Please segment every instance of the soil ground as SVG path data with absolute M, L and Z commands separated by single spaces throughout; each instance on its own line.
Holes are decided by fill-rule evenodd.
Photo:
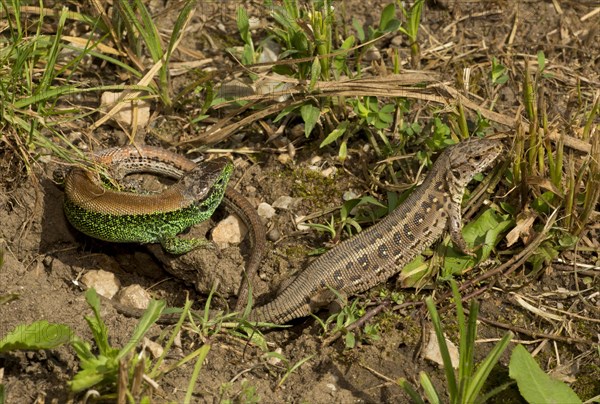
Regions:
M 183 305 L 187 292 L 201 309 L 207 292 L 217 278 L 221 284 L 216 305 L 224 306 L 239 284 L 239 270 L 250 248 L 247 242 L 218 252 L 195 252 L 188 262 L 202 274 L 196 288 L 170 275 L 149 247 L 136 245 L 112 245 L 83 236 L 67 224 L 62 211 L 63 191 L 50 180 L 57 163 L 40 162 L 28 178 L 14 153 L 0 145 L 0 246 L 5 250 L 4 264 L 0 270 L 0 295 L 17 294 L 19 299 L 0 306 L 0 337 L 16 326 L 40 320 L 67 324 L 84 340 L 93 338 L 83 316 L 92 313 L 76 280 L 88 270 L 101 269 L 115 273 L 123 285 L 142 284 L 157 298 L 166 298 L 170 305 Z M 293 321 L 290 328 L 266 332 L 267 351 L 278 351 L 292 364 L 309 357 L 279 388 L 278 383 L 286 373 L 286 363 L 269 360 L 261 349 L 229 333 L 220 332 L 206 341 L 188 329 L 181 334 L 181 351 L 188 353 L 207 341 L 211 346 L 195 391 L 194 402 L 218 402 L 229 398 L 236 402 L 383 403 L 409 402 L 396 381 L 403 377 L 418 385 L 419 372 L 427 371 L 440 391 L 444 391 L 444 371 L 420 356 L 423 340 L 429 337 L 430 323 L 422 307 L 390 307 L 371 322 L 379 325 L 378 339 L 358 338 L 357 347 L 346 349 L 343 337 L 325 345 L 322 326 L 312 317 Z M 600 14 L 582 20 L 599 5 L 593 1 L 460 2 L 432 1 L 425 7 L 420 35 L 423 69 L 432 70 L 454 84 L 468 66 L 475 75 L 486 74 L 480 65 L 496 57 L 514 72 L 522 72 L 525 60 L 533 62 L 538 51 L 544 50 L 553 77 L 545 91 L 551 120 L 561 123 L 575 119 L 577 112 L 571 108 L 579 86 L 598 89 L 600 65 L 598 31 Z M 267 224 L 270 238 L 268 251 L 263 261 L 256 293 L 262 301 L 269 300 L 280 282 L 307 265 L 307 252 L 322 246 L 328 238 L 313 231 L 297 231 L 293 218 L 341 205 L 343 193 L 350 190 L 361 196 L 373 192 L 358 166 L 345 170 L 336 159 L 337 148 L 319 149 L 320 139 L 296 137 L 296 151 L 292 162 L 282 163 L 276 144 L 266 144 L 267 135 L 256 124 L 218 146 L 261 151 L 254 155 L 235 154 L 236 178 L 231 181 L 255 205 L 273 202 L 283 195 L 300 199 L 288 210 L 280 210 Z M 586 277 L 549 265 L 534 279 L 525 277 L 525 267 L 505 279 L 499 279 L 479 297 L 481 317 L 534 331 L 598 342 L 599 299 L 584 301 L 598 285 L 598 271 Z M 9 402 L 64 402 L 71 398 L 67 384 L 78 368 L 78 359 L 70 347 L 45 351 L 16 352 L 0 356 L 0 379 L 6 386 Z M 600 360 L 591 345 L 537 338 L 518 333 L 514 340 L 535 346 L 544 368 L 572 385 L 583 399 L 600 394 Z M 233 3 L 202 3 L 193 22 L 197 28 L 186 37 L 185 45 L 212 59 L 208 67 L 227 78 L 225 71 L 236 64 L 223 50 L 238 40 Z M 157 402 L 183 400 L 194 364 L 189 362 L 162 378 L 154 397 Z M 114 346 L 123 346 L 138 323 L 104 304 L 102 313 Z M 175 115 L 156 118 L 154 128 L 146 133 L 146 142 L 154 143 L 186 136 L 181 117 Z M 377 23 L 385 2 L 348 1 L 343 3 L 348 29 L 353 16 L 369 26 Z M 532 298 L 536 302 L 565 308 L 563 325 L 542 319 L 518 304 L 512 292 Z M 509 115 L 516 113 L 522 92 L 517 75 L 497 96 L 497 109 Z M 506 330 L 480 322 L 476 358 L 480 361 Z M 123 143 L 125 137 L 121 131 L 107 127 L 93 134 L 94 150 Z M 585 244 L 590 247 L 584 259 L 586 264 L 595 265 L 600 261 L 597 234 L 598 223 L 591 223 Z M 409 58 L 407 39 L 388 37 L 376 44 L 385 59 L 387 50 L 397 47 L 403 60 Z M 394 280 L 359 297 L 369 308 L 381 301 L 379 290 L 395 290 Z M 509 355 L 505 352 L 489 383 L 496 386 L 507 380 Z M 321 167 L 337 167 L 338 174 L 332 181 L 310 171 L 317 155 Z M 442 313 L 449 338 L 456 341 L 456 324 L 452 309 Z M 267 11 L 251 1 L 245 3 L 250 15 L 258 17 L 261 23 L 269 22 Z M 405 301 L 421 300 L 431 294 L 434 283 L 423 291 L 403 290 Z M 501 402 L 521 402 L 514 390 L 504 391 Z M 176 77 L 174 87 L 184 87 L 190 76 Z M 153 326 L 149 338 L 159 337 L 163 327 Z M 167 8 L 164 23 L 167 28 L 171 17 Z M 385 189 L 374 195 L 385 200 Z M 571 312 L 583 313 L 583 317 L 571 316 Z M 580 258 L 572 252 L 566 259 Z

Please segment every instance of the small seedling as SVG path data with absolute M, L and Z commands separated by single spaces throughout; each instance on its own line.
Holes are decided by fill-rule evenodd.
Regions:
M 453 294 L 456 304 L 459 333 L 459 358 L 458 375 L 454 370 L 445 338 L 440 318 L 432 298 L 428 297 L 426 301 L 427 307 L 430 314 L 443 361 L 446 378 L 446 390 L 450 398 L 450 403 L 472 403 L 485 402 L 490 396 L 481 397 L 480 392 L 487 378 L 513 336 L 511 332 L 506 333 L 479 365 L 475 368 L 474 356 L 475 340 L 477 333 L 477 317 L 479 306 L 478 302 L 472 301 L 469 310 L 469 315 L 466 322 L 461 299 L 456 282 L 452 280 L 451 285 Z M 420 372 L 420 382 L 427 400 L 432 403 L 442 403 L 440 393 L 436 390 L 428 375 L 424 372 Z M 425 403 L 417 392 L 406 380 L 402 379 L 399 384 L 415 403 Z M 496 389 L 493 393 L 497 393 L 502 389 Z M 506 388 L 509 384 L 501 387 Z

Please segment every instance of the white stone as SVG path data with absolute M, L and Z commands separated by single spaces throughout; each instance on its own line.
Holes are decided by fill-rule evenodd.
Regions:
M 266 219 L 270 219 L 275 216 L 276 212 L 275 208 L 274 208 L 270 205 L 267 203 L 263 202 L 259 204 L 257 209 L 257 213 L 261 218 Z
M 88 288 L 94 288 L 98 294 L 107 298 L 110 299 L 119 291 L 120 286 L 120 282 L 112 272 L 101 270 L 90 270 L 81 277 L 81 282 Z
M 357 199 L 359 197 L 357 193 L 352 190 L 351 190 L 344 192 L 342 198 L 344 201 L 348 201 L 353 199 Z
M 427 346 L 423 349 L 422 356 L 426 359 L 431 361 L 437 364 L 441 367 L 443 366 L 443 361 L 436 336 L 435 331 L 431 328 L 429 335 L 429 340 Z M 445 339 L 453 368 L 456 369 L 458 368 L 459 360 L 459 356 L 457 347 L 450 341 L 446 337 Z
M 230 244 L 236 244 L 241 242 L 246 234 L 247 230 L 243 222 L 235 215 L 230 215 L 216 225 L 212 232 L 212 240 L 221 248 L 225 248 Z
M 322 161 L 322 157 L 317 155 L 317 156 L 312 157 L 309 162 L 309 164 L 314 165 Z
M 159 344 L 145 337 L 144 336 L 143 343 L 145 347 L 150 353 L 153 357 L 154 358 L 158 358 L 163 354 L 164 350 L 164 348 Z
M 290 196 L 281 196 L 275 200 L 272 205 L 275 208 L 285 210 L 289 210 L 291 206 L 295 203 L 295 199 Z
M 337 168 L 335 166 L 331 166 L 321 171 L 321 175 L 326 178 L 330 178 L 334 176 L 337 172 Z
M 271 356 L 267 358 L 267 363 L 273 366 L 279 365 L 282 361 L 280 357 L 275 356 Z M 278 348 L 276 348 L 274 352 L 277 354 L 281 355 L 282 354 L 282 350 L 279 346 Z
M 304 222 L 302 221 L 307 217 L 305 216 L 298 216 L 295 220 L 296 227 L 298 231 L 306 231 L 310 229 L 310 226 Z
M 292 159 L 289 154 L 285 153 L 283 154 L 278 155 L 277 159 L 280 163 L 285 165 L 285 164 L 289 163 Z
M 146 309 L 150 303 L 151 297 L 147 291 L 140 285 L 136 284 L 133 284 L 120 290 L 117 296 L 116 300 L 120 303 L 124 305 L 138 309 Z

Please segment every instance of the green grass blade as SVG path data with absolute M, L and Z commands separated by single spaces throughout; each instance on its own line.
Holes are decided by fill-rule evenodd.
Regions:
M 438 393 L 432 383 L 429 377 L 425 372 L 421 371 L 419 374 L 421 386 L 423 387 L 426 396 L 429 403 L 434 404 L 441 404 L 441 400 Z
M 159 318 L 166 305 L 165 301 L 161 300 L 151 300 L 148 306 L 134 331 L 132 336 L 128 342 L 119 352 L 116 358 L 118 360 L 127 356 L 137 346 L 149 329 Z
M 480 363 L 471 380 L 468 386 L 463 399 L 463 403 L 473 403 L 478 396 L 487 378 L 501 355 L 507 347 L 513 337 L 513 333 L 508 331 L 504 336 L 494 347 L 486 357 L 483 362 Z
M 94 316 L 86 316 L 84 317 L 91 330 L 97 345 L 100 355 L 110 356 L 113 351 L 108 342 L 108 330 L 100 315 L 100 300 L 95 289 L 91 288 L 86 291 L 85 297 L 87 302 L 93 310 Z
M 277 385 L 277 388 L 280 388 L 291 374 L 302 365 L 314 357 L 315 356 L 314 354 L 306 357 L 302 359 L 296 363 L 290 368 L 288 370 Z
M 417 404 L 425 404 L 425 403 L 418 393 L 412 386 L 405 378 L 402 378 L 398 380 L 398 385 L 403 388 L 405 392 L 410 398 L 411 402 Z
M 66 94 L 73 94 L 78 87 L 70 85 L 56 88 L 51 88 L 47 90 L 19 100 L 14 103 L 13 106 L 16 109 L 23 109 L 32 105 L 40 103 L 44 101 L 53 99 L 61 95 Z
M 432 298 L 428 297 L 426 300 L 427 307 L 432 319 L 433 324 L 441 355 L 442 356 L 447 383 L 448 393 L 452 400 L 453 397 L 457 397 L 458 389 L 457 383 L 448 348 L 444 336 L 440 318 Z
M 178 16 L 178 17 L 173 28 L 171 37 L 167 49 L 166 64 L 168 64 L 171 54 L 174 50 L 178 41 L 182 37 L 185 28 L 194 10 L 196 2 L 193 0 L 187 0 Z
M 210 350 L 211 346 L 207 344 L 203 346 L 197 350 L 198 357 L 195 364 L 194 369 L 189 381 L 188 386 L 184 400 L 184 403 L 187 404 L 192 402 L 192 396 L 194 389 L 205 359 L 207 355 Z
M 68 11 L 67 7 L 63 7 L 57 25 L 53 43 L 49 51 L 44 71 L 38 87 L 42 91 L 46 91 L 51 85 L 55 77 L 55 67 L 59 52 L 61 48 L 61 39 L 67 17 Z

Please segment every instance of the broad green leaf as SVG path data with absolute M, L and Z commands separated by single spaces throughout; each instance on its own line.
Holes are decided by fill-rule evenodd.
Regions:
M 354 45 L 355 39 L 353 35 L 350 35 L 349 37 L 345 39 L 340 47 L 340 50 L 347 50 L 351 48 Z M 336 56 L 336 58 L 339 57 L 345 58 L 345 55 L 348 53 L 340 53 L 340 54 Z
M 81 368 L 68 384 L 73 392 L 80 392 L 100 383 L 115 383 L 118 372 L 118 363 L 115 359 L 100 355 L 86 362 L 81 363 Z
M 345 139 L 341 144 L 339 149 L 338 156 L 340 161 L 343 162 L 344 162 L 347 157 L 347 142 Z
M 396 10 L 395 5 L 394 3 L 389 3 L 383 10 L 381 14 L 379 26 L 379 30 L 383 32 L 387 31 L 388 25 L 395 17 Z
M 552 204 L 555 198 L 555 194 L 550 191 L 546 191 L 541 195 L 533 201 L 532 205 L 531 205 L 533 209 L 540 213 L 545 214 L 550 214 L 553 209 Z
M 533 272 L 536 272 L 542 269 L 542 266 L 550 262 L 558 256 L 559 252 L 553 242 L 545 241 L 536 249 L 533 255 L 528 258 L 528 262 L 532 263 L 533 267 L 532 268 Z
M 73 332 L 67 325 L 52 323 L 43 320 L 27 325 L 20 325 L 7 335 L 0 341 L 0 352 L 7 352 L 13 350 L 28 350 L 51 349 L 70 342 L 73 337 Z
M 119 352 L 117 356 L 117 359 L 123 358 L 137 346 L 151 327 L 160 317 L 166 306 L 166 302 L 163 300 L 151 300 L 143 315 L 140 319 L 134 332 L 131 338 L 128 342 Z
M 305 104 L 300 108 L 301 114 L 305 124 L 305 134 L 307 139 L 315 126 L 320 116 L 320 109 L 316 107 L 311 104 Z
M 299 108 L 299 106 L 297 105 L 291 105 L 289 106 L 284 108 L 276 117 L 273 121 L 275 123 L 279 122 L 282 119 L 289 114 L 295 110 Z
M 580 403 L 582 402 L 569 386 L 558 380 L 553 379 L 543 371 L 525 348 L 521 345 L 517 345 L 514 349 L 511 356 L 509 367 L 509 377 L 516 381 L 521 395 L 530 403 L 546 403 L 550 404 L 557 403 Z
M 453 246 L 444 250 L 444 258 L 443 276 L 447 277 L 453 274 L 461 274 L 470 269 L 477 263 L 489 258 L 493 249 L 501 240 L 500 235 L 515 223 L 510 219 L 508 215 L 501 215 L 489 208 L 475 220 L 464 226 L 463 231 L 463 236 L 468 246 L 475 249 L 476 258 L 464 255 L 457 247 Z
M 348 332 L 345 336 L 345 344 L 346 348 L 351 349 L 355 347 L 356 342 L 354 333 L 350 332 Z
M 345 120 L 340 123 L 337 128 L 332 131 L 322 142 L 319 147 L 321 148 L 333 142 L 343 135 L 346 131 L 347 128 L 349 124 L 349 121 Z
M 350 212 L 357 206 L 358 206 L 361 200 L 360 198 L 354 198 L 356 199 L 351 199 L 345 202 L 342 206 L 340 210 L 340 216 L 342 220 L 344 220 L 350 216 Z
M 545 55 L 543 51 L 539 51 L 537 55 L 538 65 L 539 66 L 538 68 L 540 72 L 544 71 L 546 62 Z
M 418 255 L 414 260 L 402 268 L 399 277 L 401 287 L 406 288 L 410 287 L 419 288 L 425 285 L 430 279 L 431 269 L 428 261 L 427 263 L 422 255 Z
M 360 42 L 363 42 L 365 39 L 365 35 L 364 30 L 359 20 L 354 17 L 353 16 L 352 23 L 352 24 L 355 30 L 356 30 L 357 36 Z
M 251 44 L 252 40 L 249 31 L 249 20 L 247 12 L 243 7 L 239 7 L 237 11 L 237 25 L 240 35 L 241 39 L 243 40 L 245 44 Z

